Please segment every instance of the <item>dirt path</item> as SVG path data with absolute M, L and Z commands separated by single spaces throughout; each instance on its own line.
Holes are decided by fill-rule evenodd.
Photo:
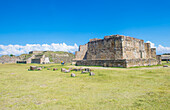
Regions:
M 67 67 L 77 68 L 81 68 L 79 67 L 85 68 L 96 69 L 100 69 L 113 70 L 131 70 L 136 69 L 134 70 L 140 69 L 138 70 L 149 69 L 159 69 L 166 68 L 170 68 L 170 66 L 166 67 L 161 66 L 155 67 L 148 67 L 134 68 L 113 68 L 109 67 L 111 68 L 107 67 L 90 67 L 76 66 L 69 66 Z

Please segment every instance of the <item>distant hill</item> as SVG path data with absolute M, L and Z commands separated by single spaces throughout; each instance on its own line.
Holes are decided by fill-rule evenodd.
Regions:
M 29 54 L 22 54 L 19 56 L 13 56 L 11 57 L 7 55 L 4 55 L 0 57 L 0 63 L 16 63 L 16 61 L 21 60 L 26 60 L 33 56 L 34 55 L 45 55 L 45 57 L 49 57 L 50 61 L 50 62 L 59 63 L 62 61 L 65 61 L 67 63 L 71 63 L 75 56 L 74 55 L 74 54 L 68 52 L 60 51 L 33 51 L 29 52 Z

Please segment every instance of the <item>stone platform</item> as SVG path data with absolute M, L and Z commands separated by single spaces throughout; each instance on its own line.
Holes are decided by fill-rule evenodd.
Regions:
M 86 65 L 93 66 L 91 65 L 98 66 L 117 67 L 123 67 L 128 68 L 126 67 L 140 66 L 144 66 L 161 64 L 161 60 L 160 62 L 161 57 L 156 55 L 156 48 L 151 48 L 151 44 L 149 43 L 144 43 L 144 40 L 131 37 L 127 36 L 119 35 L 112 35 L 108 36 L 105 36 L 104 39 L 100 39 L 94 38 L 96 39 L 91 39 L 88 43 L 84 45 L 80 45 L 79 50 L 80 51 L 75 52 L 75 56 L 76 56 L 74 60 L 77 62 L 77 65 Z
M 138 66 L 146 66 L 157 65 L 158 63 L 156 59 L 152 59 L 152 58 L 150 59 L 130 59 L 114 60 L 80 60 L 76 62 L 76 65 L 79 66 L 97 66 L 112 67 L 122 67 L 124 68 Z

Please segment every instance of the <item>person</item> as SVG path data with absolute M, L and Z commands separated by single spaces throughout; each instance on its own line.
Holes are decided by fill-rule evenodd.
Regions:
M 64 65 L 65 64 L 64 61 L 61 61 L 61 65 Z
M 169 63 L 169 60 L 165 61 L 168 63 Z

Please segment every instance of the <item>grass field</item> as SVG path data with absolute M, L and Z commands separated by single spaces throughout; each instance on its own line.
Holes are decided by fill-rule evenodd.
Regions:
M 170 68 L 146 69 L 137 68 L 109 70 L 94 70 L 95 76 L 90 76 L 87 74 L 82 74 L 79 72 L 72 72 L 76 74 L 76 77 L 70 77 L 70 73 L 63 73 L 59 70 L 62 67 L 67 68 L 68 65 L 62 66 L 59 64 L 53 64 L 43 65 L 51 68 L 58 68 L 58 71 L 47 70 L 45 67 L 42 71 L 28 71 L 30 65 L 43 66 L 36 64 L 0 64 L 0 110 L 37 110 L 35 109 L 44 110 L 63 110 L 67 109 L 72 110 L 72 109 L 79 110 L 137 110 L 135 109 L 144 110 L 170 110 Z

